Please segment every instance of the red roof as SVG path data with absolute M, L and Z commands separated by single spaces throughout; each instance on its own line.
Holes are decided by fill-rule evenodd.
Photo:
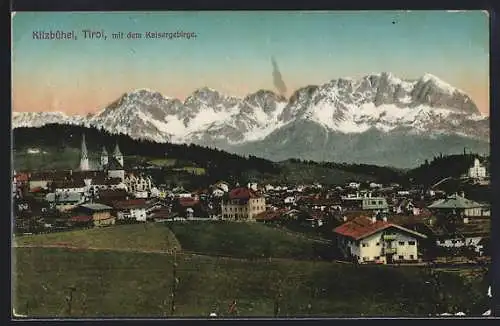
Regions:
M 117 209 L 126 209 L 141 208 L 146 207 L 146 200 L 144 199 L 135 199 L 131 200 L 115 201 L 113 203 L 113 207 Z
M 181 206 L 186 207 L 191 207 L 196 205 L 199 201 L 198 199 L 191 197 L 187 197 L 183 198 L 179 198 L 178 201 Z
M 256 192 L 248 188 L 242 187 L 238 188 L 236 188 L 230 191 L 229 194 L 229 198 L 232 199 L 241 199 L 258 198 L 260 197 Z
M 73 222 L 88 222 L 92 220 L 93 219 L 92 216 L 87 216 L 81 215 L 83 216 L 75 216 L 71 217 L 70 221 Z
M 371 218 L 364 216 L 360 216 L 334 229 L 335 233 L 358 240 L 362 239 L 375 233 L 390 227 L 394 227 L 401 230 L 411 233 L 414 235 L 425 238 L 426 236 L 417 232 L 408 229 L 396 224 L 378 220 L 374 223 Z
M 285 214 L 290 211 L 287 209 L 279 209 L 275 211 L 267 211 L 257 214 L 255 217 L 256 220 L 276 220 L 281 218 Z
M 17 173 L 19 174 L 15 175 L 16 180 L 22 182 L 27 182 L 29 178 L 29 175 L 26 173 Z
M 36 187 L 32 189 L 29 191 L 33 193 L 34 192 L 39 192 L 43 190 L 42 187 Z
M 389 223 L 384 221 L 379 220 L 373 223 L 371 217 L 360 216 L 334 229 L 334 232 L 350 238 L 357 240 L 361 239 L 393 225 Z

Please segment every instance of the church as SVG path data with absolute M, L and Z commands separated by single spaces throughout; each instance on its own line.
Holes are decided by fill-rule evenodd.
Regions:
M 85 134 L 83 133 L 81 150 L 80 171 L 102 171 L 106 173 L 109 178 L 120 178 L 123 183 L 125 178 L 124 163 L 124 159 L 122 154 L 117 143 L 111 157 L 108 153 L 105 147 L 103 146 L 99 161 L 95 162 L 90 160 L 85 138 Z

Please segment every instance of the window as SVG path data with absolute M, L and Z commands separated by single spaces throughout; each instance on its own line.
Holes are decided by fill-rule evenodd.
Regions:
M 370 259 L 367 257 L 363 257 L 363 261 L 367 261 Z
M 380 205 L 383 205 L 383 201 L 379 200 L 381 201 L 378 201 L 379 206 Z
M 366 243 L 362 243 L 362 247 L 368 247 L 368 244 Z
M 414 245 L 417 243 L 414 241 L 409 241 L 408 244 L 410 245 Z
M 398 259 L 399 257 L 399 260 L 403 260 L 404 258 L 404 256 L 403 255 L 399 255 Z
M 405 244 L 405 242 L 403 241 L 399 241 L 399 245 L 404 246 Z
M 380 258 L 380 256 L 376 256 L 375 258 L 374 256 L 374 260 L 379 260 Z
M 414 260 L 414 255 L 410 255 L 410 259 L 413 260 Z
M 380 246 L 380 242 L 378 242 L 377 241 L 376 246 Z

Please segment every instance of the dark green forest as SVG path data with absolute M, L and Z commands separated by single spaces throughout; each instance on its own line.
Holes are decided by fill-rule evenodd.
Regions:
M 157 143 L 145 140 L 136 140 L 122 134 L 111 134 L 104 130 L 79 126 L 52 124 L 37 128 L 16 128 L 13 132 L 14 140 L 13 147 L 16 160 L 16 152 L 20 153 L 28 148 L 33 147 L 49 150 L 64 157 L 63 153 L 69 149 L 73 150 L 73 156 L 77 155 L 81 145 L 82 135 L 85 134 L 89 152 L 100 153 L 103 145 L 111 152 L 117 142 L 123 154 L 127 157 L 144 157 L 143 163 L 150 159 L 168 158 L 177 160 L 177 166 L 183 164 L 205 169 L 206 175 L 195 177 L 204 185 L 222 179 L 232 182 L 263 181 L 276 182 L 319 182 L 327 184 L 340 184 L 352 181 L 371 181 L 385 184 L 395 182 L 405 185 L 416 184 L 428 186 L 446 177 L 459 178 L 479 155 L 468 153 L 446 156 L 441 155 L 431 158 L 419 167 L 405 171 L 389 167 L 364 164 L 353 164 L 329 162 L 318 162 L 295 159 L 279 162 L 274 162 L 253 156 L 243 156 L 229 153 L 218 149 L 190 144 Z M 46 166 L 41 162 L 36 162 L 39 166 L 32 169 L 40 169 Z M 489 167 L 489 158 L 480 158 Z M 77 158 L 73 157 L 72 165 L 77 164 Z M 61 158 L 61 165 L 68 164 L 64 160 Z M 160 174 L 165 171 L 155 171 Z

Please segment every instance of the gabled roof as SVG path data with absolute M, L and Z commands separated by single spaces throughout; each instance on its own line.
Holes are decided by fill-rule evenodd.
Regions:
M 483 205 L 455 194 L 447 197 L 448 198 L 438 200 L 429 206 L 429 208 L 436 209 L 457 209 L 478 208 L 483 207 Z
M 127 191 L 123 189 L 109 190 L 111 189 L 104 189 L 99 191 L 99 198 L 112 198 L 121 197 L 125 198 L 127 195 Z
M 29 174 L 25 173 L 19 173 L 15 175 L 16 181 L 25 182 L 29 180 Z
M 81 193 L 75 192 L 66 192 L 62 193 L 54 194 L 56 193 L 50 193 L 46 195 L 46 201 L 51 202 L 56 202 L 61 203 L 79 201 L 82 197 Z
M 148 205 L 145 199 L 135 199 L 131 200 L 114 201 L 112 206 L 116 209 L 129 209 L 146 208 Z
M 84 204 L 80 205 L 80 207 L 88 209 L 94 211 L 112 210 L 112 207 L 105 205 L 97 203 L 87 203 L 89 204 Z
M 81 188 L 86 186 L 84 180 L 82 179 L 77 179 L 73 180 L 57 181 L 54 182 L 54 186 L 59 189 L 77 188 Z
M 371 218 L 364 216 L 360 216 L 346 223 L 345 223 L 334 229 L 335 233 L 351 238 L 355 240 L 359 240 L 389 228 L 395 228 L 418 237 L 427 238 L 427 236 L 395 224 L 384 221 L 379 221 L 373 222 Z
M 229 199 L 244 199 L 257 198 L 261 197 L 258 193 L 248 188 L 244 187 L 240 187 L 234 189 L 229 192 Z

